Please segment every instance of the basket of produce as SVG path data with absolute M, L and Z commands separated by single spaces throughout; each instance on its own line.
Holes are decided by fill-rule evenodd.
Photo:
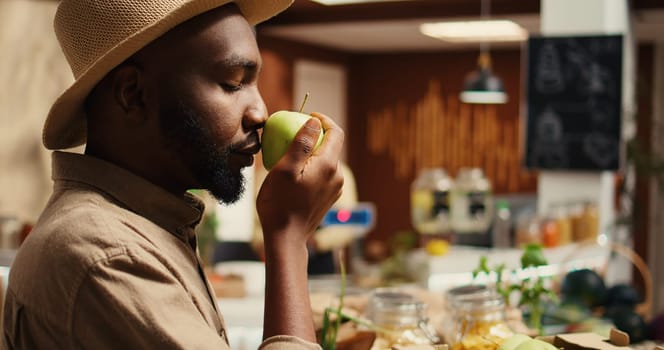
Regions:
M 652 276 L 648 267 L 641 257 L 631 249 L 623 245 L 615 243 L 610 243 L 606 245 L 612 254 L 618 255 L 628 260 L 640 274 L 644 282 L 643 291 L 639 291 L 636 287 L 627 283 L 620 283 L 608 286 L 605 282 L 610 258 L 598 269 L 581 268 L 577 269 L 569 269 L 565 264 L 561 268 L 555 286 L 560 296 L 560 303 L 550 316 L 568 324 L 564 331 L 590 331 L 599 323 L 603 322 L 609 326 L 614 326 L 629 335 L 632 342 L 639 342 L 647 337 L 647 323 L 651 315 L 653 295 L 653 285 Z M 598 245 L 593 241 L 580 243 L 576 249 L 570 253 L 564 261 L 569 262 L 574 260 L 575 255 L 585 248 Z

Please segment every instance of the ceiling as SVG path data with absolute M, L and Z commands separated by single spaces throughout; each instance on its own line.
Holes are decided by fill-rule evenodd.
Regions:
M 275 18 L 263 24 L 259 29 L 262 34 L 349 52 L 380 52 L 458 50 L 476 48 L 478 44 L 453 44 L 424 36 L 418 31 L 421 23 L 434 21 L 479 19 L 480 7 L 480 0 L 417 0 L 335 6 L 326 6 L 307 0 L 296 0 L 292 7 Z M 634 32 L 638 41 L 650 41 L 663 40 L 661 35 L 664 31 L 664 1 L 652 0 L 632 0 L 631 5 L 633 10 Z M 532 35 L 539 34 L 540 23 L 539 14 L 539 0 L 492 0 L 491 5 L 491 17 L 497 19 L 510 19 L 525 28 Z M 519 43 L 510 43 L 492 44 L 492 48 L 509 47 L 518 47 Z

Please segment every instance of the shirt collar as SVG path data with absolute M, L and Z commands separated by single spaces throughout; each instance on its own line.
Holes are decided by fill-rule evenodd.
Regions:
M 148 219 L 166 230 L 186 239 L 191 239 L 194 234 L 193 227 L 200 222 L 204 209 L 204 203 L 193 195 L 188 193 L 183 197 L 178 197 L 158 186 L 112 163 L 88 155 L 55 151 L 52 156 L 53 164 L 52 178 L 56 182 L 60 180 L 79 182 L 96 188 L 112 197 L 130 210 Z

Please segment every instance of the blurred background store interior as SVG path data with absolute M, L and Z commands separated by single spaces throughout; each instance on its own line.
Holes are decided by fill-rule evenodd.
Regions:
M 664 257 L 656 252 L 664 251 L 664 215 L 663 175 L 664 136 L 664 2 L 655 0 L 494 0 L 483 9 L 481 0 L 358 1 L 330 6 L 314 0 L 296 0 L 292 8 L 257 27 L 257 39 L 262 52 L 263 68 L 259 85 L 269 111 L 298 108 L 306 91 L 311 94 L 305 112 L 320 111 L 333 117 L 346 131 L 345 159 L 356 179 L 358 202 L 372 204 L 375 221 L 362 235 L 354 253 L 373 263 L 387 257 L 391 240 L 404 232 L 416 232 L 411 214 L 413 184 L 424 169 L 442 168 L 450 178 L 457 178 L 462 168 L 479 168 L 490 183 L 493 202 L 506 201 L 512 210 L 512 240 L 519 214 L 549 215 L 555 206 L 576 207 L 590 203 L 599 214 L 598 235 L 628 246 L 647 262 L 655 281 L 653 311 L 664 311 Z M 623 35 L 622 69 L 616 79 L 621 89 L 619 150 L 616 168 L 601 166 L 582 169 L 559 164 L 538 166 L 527 161 L 528 81 L 528 38 L 572 35 Z M 41 146 L 41 127 L 50 104 L 72 81 L 71 74 L 52 31 L 52 19 L 58 2 L 47 0 L 1 0 L 0 7 L 0 213 L 3 229 L 3 249 L 16 249 L 15 237 L 4 232 L 26 230 L 36 221 L 51 192 L 50 153 Z M 488 42 L 483 36 L 457 41 L 434 38 L 420 32 L 424 23 L 490 19 L 510 20 L 520 28 L 522 36 L 504 41 Z M 505 104 L 468 104 L 458 99 L 467 75 L 477 69 L 481 43 L 490 57 L 492 72 L 501 79 L 508 98 Z M 252 234 L 254 218 L 251 192 L 235 209 L 220 205 L 217 211 L 223 232 L 216 235 L 219 240 L 246 240 Z M 643 286 L 640 274 L 628 267 L 635 284 Z

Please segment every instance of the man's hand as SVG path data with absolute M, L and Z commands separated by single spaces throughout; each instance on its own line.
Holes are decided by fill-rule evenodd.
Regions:
M 340 195 L 343 183 L 342 171 L 338 165 L 344 137 L 343 131 L 329 118 L 315 112 L 312 119 L 308 121 L 295 137 L 287 152 L 268 173 L 259 193 L 256 206 L 263 230 L 266 267 L 266 285 L 264 319 L 264 339 L 277 335 L 286 335 L 295 336 L 312 342 L 316 341 L 312 311 L 308 295 L 307 274 L 308 255 L 306 244 L 324 216 Z M 322 144 L 314 150 L 322 126 L 325 133 Z
M 266 246 L 277 240 L 304 244 L 320 223 L 324 216 L 340 195 L 344 177 L 338 167 L 339 157 L 344 137 L 343 132 L 329 117 L 313 112 L 312 117 L 298 133 L 284 156 L 268 174 L 262 186 L 257 199 L 257 209 L 264 233 Z M 314 152 L 314 146 L 317 140 L 321 126 L 324 128 L 325 135 L 322 144 Z

